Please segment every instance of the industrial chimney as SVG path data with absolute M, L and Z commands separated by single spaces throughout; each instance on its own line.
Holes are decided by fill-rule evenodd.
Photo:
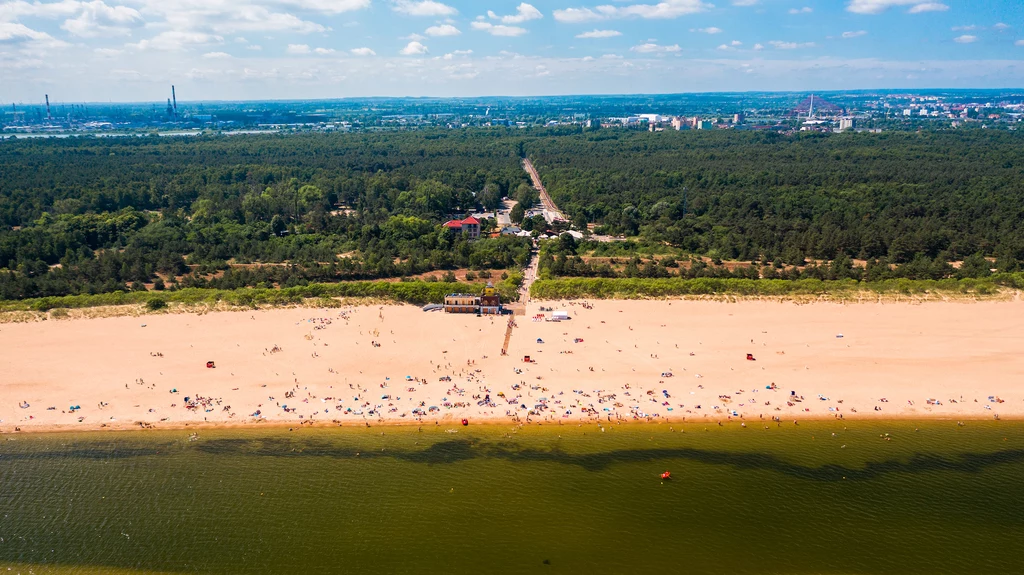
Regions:
M 48 97 L 48 94 L 45 95 L 46 106 L 47 116 L 47 120 L 49 120 L 52 118 L 51 115 L 50 105 Z

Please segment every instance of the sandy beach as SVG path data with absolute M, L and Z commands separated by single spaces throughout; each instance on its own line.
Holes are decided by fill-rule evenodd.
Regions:
M 525 316 L 516 316 L 507 356 L 501 354 L 508 318 L 424 312 L 413 306 L 371 306 L 330 309 L 303 308 L 32 322 L 0 324 L 0 432 L 25 431 L 161 428 L 212 425 L 350 425 L 407 424 L 457 426 L 464 418 L 473 423 L 555 423 L 653 421 L 741 421 L 747 424 L 827 418 L 945 418 L 951 420 L 1017 418 L 1023 416 L 1024 324 L 1011 320 L 1024 310 L 1024 302 L 832 303 L 599 300 L 594 302 L 531 302 Z M 569 312 L 569 321 L 534 320 L 541 306 Z

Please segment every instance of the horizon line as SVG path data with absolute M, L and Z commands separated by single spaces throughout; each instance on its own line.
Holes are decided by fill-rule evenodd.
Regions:
M 869 93 L 875 92 L 892 94 L 901 93 L 910 94 L 936 92 L 1018 92 L 1024 97 L 1024 87 L 1007 88 L 862 88 L 839 90 L 760 90 L 734 91 L 708 91 L 649 93 L 582 93 L 523 95 L 515 96 L 510 95 L 438 96 L 427 95 L 423 96 L 350 96 L 297 99 L 293 98 L 273 99 L 210 99 L 190 100 L 178 98 L 178 103 L 185 102 L 197 104 L 210 103 L 278 103 L 301 102 L 330 102 L 372 100 L 474 100 L 500 99 L 517 100 L 537 98 L 616 98 L 620 99 L 646 97 L 662 97 L 696 95 L 747 95 L 824 94 Z M 51 100 L 50 104 L 104 104 L 108 105 L 153 104 L 163 104 L 163 99 L 157 100 L 95 101 Z M 9 105 L 45 105 L 42 99 L 38 102 L 19 102 L 0 99 L 0 108 Z

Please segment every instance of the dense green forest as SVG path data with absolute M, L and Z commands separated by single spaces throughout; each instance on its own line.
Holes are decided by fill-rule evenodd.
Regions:
M 520 157 L 531 156 L 555 201 L 579 229 L 596 224 L 594 232 L 627 235 L 651 252 L 643 258 L 620 245 L 558 240 L 544 247 L 541 264 L 548 277 L 724 279 L 860 280 L 971 278 L 1021 270 L 1024 248 L 1024 134 L 981 130 L 915 133 L 782 135 L 766 132 L 714 131 L 654 132 L 564 129 L 486 129 L 182 138 L 75 138 L 0 141 L 0 299 L 6 300 L 148 290 L 282 288 L 418 275 L 457 268 L 513 270 L 529 261 L 530 240 L 512 237 L 471 240 L 440 225 L 448 218 L 480 209 L 495 209 L 505 195 L 534 201 Z M 726 268 L 720 260 L 750 261 L 754 266 Z M 625 255 L 617 265 L 593 256 L 616 254 Z
M 343 280 L 397 277 L 453 268 L 498 269 L 522 267 L 528 259 L 529 241 L 514 237 L 471 241 L 438 225 L 450 216 L 477 208 L 495 208 L 503 197 L 528 181 L 519 164 L 518 140 L 479 130 L 424 134 L 306 135 L 184 139 L 174 138 L 67 139 L 0 141 L 0 270 L 0 300 L 108 292 L 119 290 L 173 287 L 237 288 L 247 286 L 292 286 Z M 280 265 L 240 266 L 254 262 Z M 164 278 L 180 280 L 167 286 Z
M 919 259 L 955 261 L 977 253 L 1000 258 L 1000 267 L 1012 271 L 1024 255 L 1024 133 L 980 130 L 912 133 L 779 135 L 775 133 L 722 131 L 645 133 L 619 130 L 600 130 L 572 136 L 535 138 L 526 147 L 554 200 L 577 224 L 598 223 L 597 232 L 638 236 L 651 243 L 665 243 L 689 252 L 730 260 L 755 260 L 799 264 L 806 259 L 831 260 L 845 256 L 865 260 L 885 259 L 895 265 Z

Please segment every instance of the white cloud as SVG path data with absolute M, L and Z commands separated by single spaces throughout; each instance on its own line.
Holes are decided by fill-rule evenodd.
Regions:
M 456 57 L 461 56 L 468 56 L 473 54 L 473 50 L 456 50 L 450 53 L 445 54 L 443 57 L 444 60 L 452 60 Z
M 729 51 L 737 49 L 734 46 L 726 44 L 722 44 L 717 47 L 718 50 Z
M 565 23 L 578 23 L 602 20 L 607 17 L 588 8 L 567 8 L 569 9 L 555 10 L 553 14 L 556 20 Z
M 416 41 L 412 41 L 407 44 L 400 52 L 401 55 L 422 55 L 428 53 L 428 48 L 424 45 Z
M 36 18 L 47 19 L 68 18 L 60 27 L 73 35 L 82 37 L 117 36 L 130 34 L 130 27 L 142 24 L 142 16 L 136 9 L 126 6 L 110 6 L 102 0 L 81 1 L 77 0 L 61 0 L 54 2 L 28 2 L 24 0 L 12 0 L 0 5 L 0 22 L 14 22 L 22 18 Z
M 587 8 L 571 8 L 553 11 L 555 19 L 561 22 L 572 23 L 595 21 L 616 18 L 623 18 L 636 17 L 648 19 L 670 19 L 685 15 L 703 12 L 713 7 L 713 4 L 706 3 L 701 0 L 664 0 L 656 4 L 637 4 L 619 7 L 610 5 L 599 5 L 595 9 Z
M 222 36 L 200 32 L 187 32 L 175 30 L 171 30 L 160 33 L 149 39 L 143 39 L 136 43 L 126 44 L 124 47 L 142 51 L 150 50 L 165 51 L 179 51 L 191 46 L 198 46 L 224 43 Z
M 978 40 L 977 36 L 971 35 L 961 35 L 961 36 L 954 38 L 954 42 L 964 44 L 972 43 Z
M 673 53 L 681 51 L 681 49 L 679 45 L 664 46 L 653 43 L 647 43 L 633 47 L 629 50 L 639 53 Z
M 587 39 L 597 39 L 621 36 L 621 32 L 614 30 L 600 30 L 596 29 L 591 31 L 582 33 L 575 36 L 576 38 Z
M 742 6 L 740 7 L 753 6 L 758 4 L 759 0 L 733 0 L 732 4 L 735 6 Z
M 920 0 L 851 0 L 847 6 L 847 11 L 862 14 L 879 14 L 893 7 L 902 6 L 912 6 L 907 12 L 913 14 L 934 11 L 943 11 L 948 10 L 948 6 L 938 2 L 920 2 Z
M 813 42 L 802 43 L 778 41 L 771 41 L 768 43 L 776 49 L 785 50 L 791 50 L 795 49 L 804 48 L 814 47 L 816 44 Z
M 488 16 L 492 19 L 500 19 L 503 24 L 519 24 L 524 22 L 543 18 L 542 13 L 536 8 L 530 4 L 524 2 L 518 6 L 514 15 L 498 16 L 494 11 L 488 11 Z
M 865 35 L 868 33 L 864 30 L 860 30 L 856 31 L 847 31 L 842 33 L 842 38 L 846 39 L 850 39 L 860 37 Z
M 514 37 L 523 35 L 529 32 L 525 29 L 517 26 L 495 25 L 488 22 L 475 21 L 471 23 L 471 27 L 476 30 L 485 31 L 490 34 L 495 36 Z
M 288 54 L 309 54 L 311 51 L 310 46 L 303 44 L 289 44 L 285 51 Z
M 714 35 L 722 32 L 723 30 L 719 28 L 715 27 L 709 27 L 705 28 L 696 29 L 697 33 L 698 32 Z
M 30 3 L 23 0 L 13 0 L 0 5 L 0 22 L 13 21 L 23 17 L 31 17 L 52 19 L 71 16 L 79 12 L 80 6 L 77 1 L 65 1 L 46 3 Z
M 1024 40 L 1018 40 L 1013 44 L 1016 46 L 1024 47 Z
M 430 16 L 434 17 L 445 16 L 451 16 L 459 13 L 456 9 L 443 3 L 432 0 L 394 0 L 392 8 L 395 12 L 411 16 Z
M 793 15 L 800 14 L 812 13 L 813 9 L 807 6 L 800 8 L 794 8 L 789 10 L 788 13 Z
M 358 10 L 368 8 L 371 4 L 371 0 L 276 0 L 281 4 L 292 6 L 304 10 L 333 14 L 339 14 L 345 12 Z
M 1012 27 L 1002 22 L 1000 22 L 993 25 L 993 29 L 997 30 L 998 31 L 1003 31 L 1008 29 Z
M 976 25 L 965 25 L 961 26 L 955 26 L 950 29 L 953 31 L 969 31 L 974 30 L 978 28 Z
M 23 40 L 38 40 L 50 38 L 50 35 L 43 32 L 37 31 L 19 23 L 0 22 L 0 41 Z
M 453 36 L 461 34 L 461 30 L 450 24 L 444 24 L 432 26 L 426 29 L 425 34 L 428 36 L 434 37 Z
M 362 47 L 358 48 L 350 49 L 350 53 L 357 56 L 375 56 L 376 52 L 370 48 L 366 47 Z
M 764 48 L 763 44 L 757 43 L 753 46 L 753 50 L 758 51 L 763 50 Z
M 78 4 L 82 14 L 96 14 L 95 19 L 91 15 L 66 23 L 67 29 L 86 34 L 98 29 L 97 35 L 125 32 L 124 28 L 142 25 L 157 32 L 198 33 L 221 35 L 244 33 L 265 33 L 288 32 L 301 34 L 328 31 L 325 26 L 279 10 L 283 7 L 293 7 L 306 11 L 336 13 L 366 7 L 367 0 L 178 0 L 171 2 L 164 0 L 118 0 L 139 8 L 137 12 L 146 22 L 134 17 L 134 9 L 103 9 L 101 1 L 83 2 L 76 0 L 59 0 L 63 4 Z M 123 28 L 121 30 L 104 30 L 102 26 Z
M 22 55 L 29 58 L 20 65 L 28 65 L 33 57 L 42 57 L 45 50 L 70 47 L 68 43 L 53 37 L 47 33 L 33 29 L 19 23 L 6 22 L 0 21 L 0 47 L 3 43 L 20 44 Z M 0 49 L 0 69 L 3 69 L 4 57 L 8 55 Z M 9 82 L 5 77 L 4 83 Z
M 209 52 L 202 55 L 203 59 L 226 59 L 231 58 L 231 55 L 225 52 L 217 51 L 219 52 Z
M 928 2 L 926 3 L 916 4 L 909 9 L 907 13 L 913 14 L 938 11 L 946 11 L 950 9 L 948 5 L 936 2 Z
M 318 47 L 314 49 L 314 53 L 321 55 L 327 55 L 335 53 L 336 51 L 335 49 Z
M 413 33 L 407 36 L 402 37 L 398 38 L 402 40 L 416 41 L 418 42 L 426 39 L 426 37 L 417 33 Z
M 131 34 L 131 28 L 142 23 L 142 15 L 135 9 L 125 6 L 110 6 L 100 0 L 80 3 L 81 11 L 77 17 L 66 20 L 60 27 L 75 36 L 88 38 L 103 36 L 125 36 Z

